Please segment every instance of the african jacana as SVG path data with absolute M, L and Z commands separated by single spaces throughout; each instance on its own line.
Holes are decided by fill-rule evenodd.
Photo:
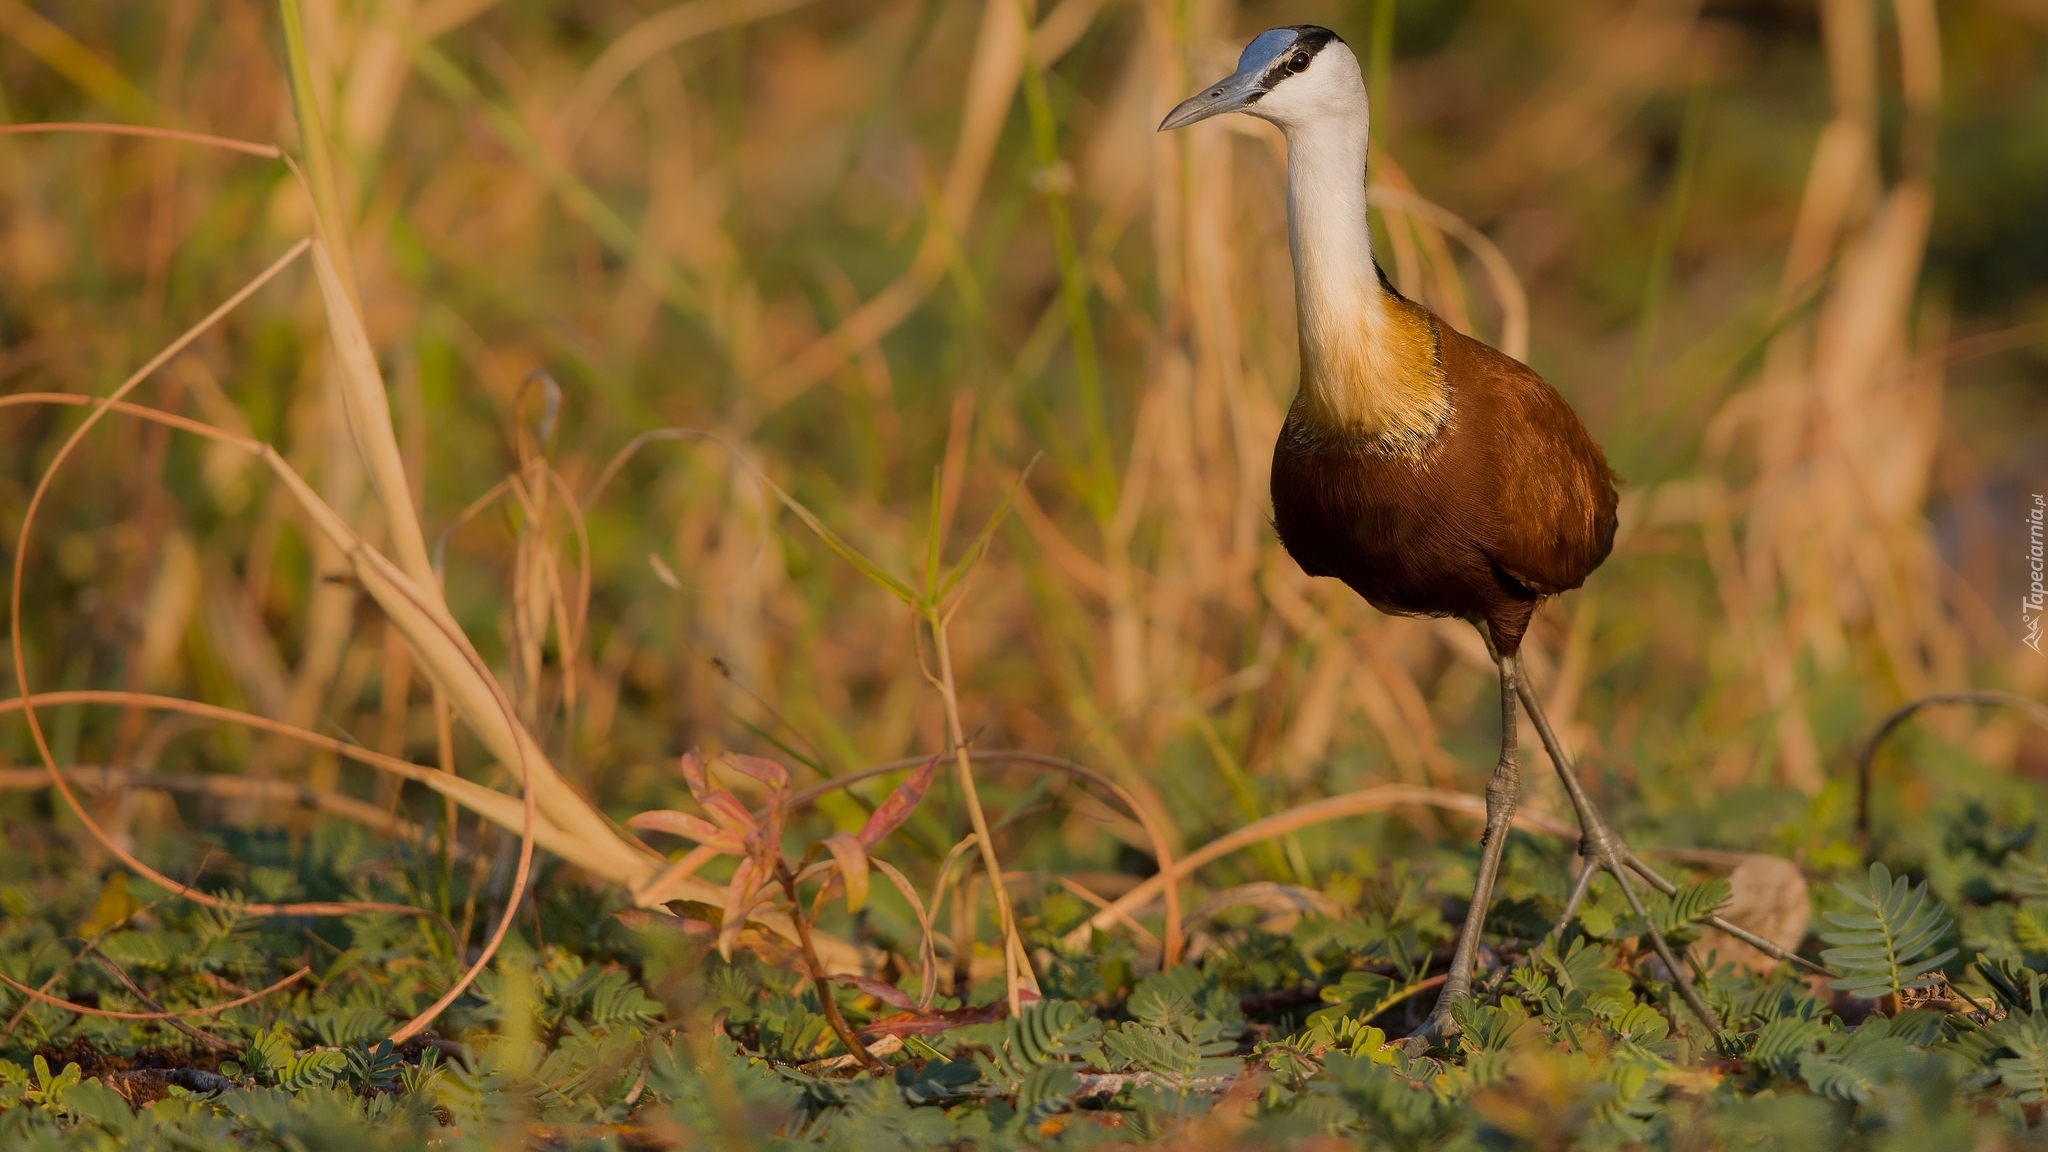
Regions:
M 1456 1030 L 1448 1008 L 1470 989 L 1480 935 L 1520 790 L 1515 713 L 1519 648 L 1537 603 L 1579 585 L 1609 555 L 1617 525 L 1615 478 L 1602 451 L 1558 392 L 1524 364 L 1458 331 L 1394 289 L 1374 260 L 1367 212 L 1368 98 L 1358 60 L 1342 39 L 1327 28 L 1305 25 L 1268 30 L 1245 47 L 1234 74 L 1179 104 L 1159 125 L 1163 132 L 1232 110 L 1265 119 L 1282 129 L 1288 160 L 1287 208 L 1299 331 L 1300 385 L 1277 442 L 1270 481 L 1276 529 L 1285 548 L 1308 575 L 1338 577 L 1382 612 L 1463 618 L 1482 626 L 1497 660 L 1501 685 L 1502 747 L 1486 791 L 1487 818 L 1475 891 L 1438 1003 L 1423 1034 L 1441 1039 Z M 1611 869 L 1631 893 L 1621 865 L 1632 857 L 1592 812 L 1560 752 L 1551 749 L 1587 832 L 1586 859 Z M 1696 1012 L 1713 1021 L 1660 936 L 1654 941 Z M 1533 693 L 1522 696 L 1549 742 Z M 1568 919 L 1583 894 L 1583 880 L 1566 909 Z

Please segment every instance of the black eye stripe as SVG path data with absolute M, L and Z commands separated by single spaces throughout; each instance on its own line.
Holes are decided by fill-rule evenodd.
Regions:
M 1297 33 L 1297 38 L 1292 47 L 1297 50 L 1304 50 L 1313 55 L 1321 51 L 1329 42 L 1342 40 L 1336 33 L 1324 27 L 1312 25 L 1301 25 L 1292 27 Z
M 1341 38 L 1327 28 L 1313 25 L 1302 25 L 1291 28 L 1298 34 L 1286 52 L 1271 64 L 1261 81 L 1267 87 L 1307 70 L 1316 55 L 1331 42 L 1341 42 Z

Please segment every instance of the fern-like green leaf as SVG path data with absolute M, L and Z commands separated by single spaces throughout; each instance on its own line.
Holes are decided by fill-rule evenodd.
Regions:
M 1715 878 L 1696 884 L 1685 885 L 1652 909 L 1652 920 L 1665 936 L 1680 935 L 1713 914 L 1732 897 L 1732 887 L 1726 878 Z
M 1829 1034 L 1827 1027 L 1818 1021 L 1794 1016 L 1781 1016 L 1766 1023 L 1757 1033 L 1750 1055 L 1752 1061 L 1782 1076 L 1792 1077 L 1799 1075 L 1799 1061 L 1806 1054 L 1816 1050 Z
M 1190 1026 L 1200 1019 L 1214 1020 L 1229 1030 L 1242 1028 L 1238 993 L 1221 986 L 1196 965 L 1182 965 L 1145 977 L 1134 989 L 1125 1008 L 1134 1019 L 1158 1027 Z
M 1992 876 L 1992 884 L 1995 889 L 2023 900 L 2048 900 L 2048 866 L 2015 853 L 2007 856 L 2001 868 Z
M 1027 1006 L 1019 1015 L 1006 1021 L 1000 1047 L 983 1060 L 983 1073 L 992 1081 L 1015 1091 L 1033 1071 L 1051 1062 L 1099 1060 L 1101 1052 L 1095 1041 L 1103 1035 L 1103 1025 L 1080 1004 L 1061 1000 L 1046 1000 Z
M 1331 1049 L 1378 1059 L 1387 1038 L 1383 1030 L 1347 1016 L 1318 1020 L 1312 1017 L 1307 1027 L 1291 1043 L 1316 1055 Z M 1388 1055 L 1383 1062 L 1392 1061 Z
M 1668 1038 L 1670 1031 L 1669 1021 L 1653 1007 L 1639 1003 L 1617 1016 L 1612 1022 L 1613 1029 L 1621 1039 L 1640 1045 L 1654 1044 Z
M 331 1084 L 346 1071 L 348 1061 L 343 1052 L 332 1049 L 312 1048 L 296 1054 L 286 1061 L 277 1073 L 277 1086 L 289 1092 L 299 1092 Z
M 601 972 L 590 984 L 587 1002 L 587 1014 L 592 1023 L 602 1029 L 643 1028 L 659 1019 L 663 1009 L 659 1002 L 646 995 L 639 985 L 624 970 L 610 969 Z
M 1822 1050 L 1805 1052 L 1798 1057 L 1799 1074 L 1817 1094 L 1861 1104 L 1869 1104 L 1885 1081 L 1897 1079 L 1906 1068 L 1911 1052 L 1910 1046 L 1901 1038 L 1889 1035 L 1886 1027 L 1865 1027 L 1853 1032 L 1829 1035 Z
M 364 1004 L 354 1004 L 334 1008 L 314 1015 L 311 1020 L 312 1031 L 323 1046 L 342 1048 L 365 1043 L 391 1028 L 389 1014 L 381 1008 Z
M 2036 955 L 2048 954 L 2048 906 L 2035 899 L 2014 910 L 2010 927 L 2010 934 L 2013 941 L 2023 952 Z
M 1403 987 L 1388 976 L 1370 972 L 1354 970 L 1345 972 L 1340 983 L 1321 989 L 1320 998 L 1332 1006 L 1316 1011 L 1310 1020 L 1330 1022 L 1341 1018 L 1367 1022 L 1394 1003 Z
M 98 943 L 97 949 L 111 961 L 130 971 L 164 972 L 183 968 L 189 970 L 189 961 L 197 949 L 194 940 L 187 934 L 172 930 L 125 930 L 112 933 Z
M 2042 994 L 2044 978 L 2018 960 L 2009 957 L 1994 959 L 1979 954 L 1974 964 L 1976 972 L 1985 979 L 1998 1003 L 2009 1012 L 2040 1014 L 2043 1008 Z
M 1025 1080 L 1017 1091 L 1017 1106 L 1021 1115 L 1021 1125 L 1026 1132 L 1033 1131 L 1052 1115 L 1069 1110 L 1079 1086 L 1079 1076 L 1072 1064 L 1052 1063 L 1036 1068 Z
M 762 1050 L 780 1059 L 798 1063 L 815 1058 L 821 1046 L 830 1035 L 830 1023 L 821 1013 L 812 1012 L 802 1001 L 784 995 L 770 998 L 769 1002 L 761 1007 L 757 1020 Z
M 1638 1062 L 1622 1061 L 1614 1064 L 1605 1078 L 1605 1091 L 1593 1093 L 1592 1119 L 1597 1123 L 1609 1127 L 1634 1142 L 1647 1135 L 1647 1120 L 1654 1115 L 1658 1088 L 1651 1065 Z
M 81 1068 L 76 1062 L 67 1062 L 60 1072 L 52 1073 L 44 1056 L 36 1053 L 32 1059 L 34 1079 L 22 1096 L 25 1100 L 49 1111 L 63 1111 L 66 1093 L 81 1082 Z
M 275 1081 L 280 1072 L 296 1053 L 296 1045 L 287 1026 L 280 1021 L 270 1029 L 253 1035 L 242 1054 L 240 1062 L 248 1074 L 267 1081 Z
M 1530 1018 L 1527 1010 L 1518 1000 L 1506 999 L 1498 1005 L 1481 1005 L 1469 998 L 1461 998 L 1453 1003 L 1451 1011 L 1460 1028 L 1459 1043 L 1471 1052 L 1503 1052 L 1515 1034 L 1528 1024 Z
M 1371 1136 L 1370 1147 L 1420 1152 L 1458 1146 L 1474 1122 L 1474 1112 L 1466 1105 L 1404 1075 L 1393 1066 L 1376 1063 L 1368 1058 L 1332 1053 L 1326 1065 L 1326 1075 L 1311 1087 L 1314 1094 L 1341 1100 Z
M 1547 942 L 1537 959 L 1547 966 L 1564 992 L 1583 991 L 1587 1002 L 1596 1012 L 1601 1010 L 1604 1002 L 1616 1003 L 1621 1011 L 1633 1005 L 1629 977 L 1613 961 L 1609 948 L 1576 939 L 1562 956 L 1558 955 Z
M 1867 1104 L 1877 1089 L 1877 1082 L 1865 1070 L 1832 1054 L 1817 1051 L 1801 1054 L 1798 1063 L 1800 1076 L 1817 1095 Z
M 1225 1075 L 1240 1069 L 1243 1064 L 1231 1054 L 1236 1048 L 1235 1040 L 1222 1035 L 1220 1025 L 1206 1020 L 1193 1028 L 1161 1028 L 1132 1021 L 1104 1034 L 1102 1046 L 1111 1067 L 1120 1070 L 1128 1068 L 1151 1072 L 1175 1081 Z
M 438 1050 L 430 1048 L 423 1053 L 420 1063 L 409 1065 L 401 1063 L 397 1069 L 396 1090 L 405 1096 L 412 1097 L 431 1092 L 442 1072 Z
M 955 1096 L 981 1079 L 981 1073 L 972 1059 L 926 1059 L 921 1066 L 907 1062 L 895 1070 L 895 1081 L 902 1090 L 905 1100 L 914 1105 L 930 1104 Z
M 2015 1012 L 1991 1028 L 1991 1036 L 2013 1055 L 1996 1061 L 1999 1079 L 2021 1103 L 2035 1103 L 2048 1099 L 2048 1018 Z
M 344 1053 L 346 1064 L 344 1076 L 351 1087 L 378 1092 L 392 1091 L 398 1083 L 403 1064 L 402 1058 L 388 1039 L 379 1039 L 375 1044 L 350 1046 Z
M 1836 885 L 1857 907 L 1849 912 L 1828 912 L 1824 918 L 1837 929 L 1820 935 L 1823 941 L 1836 946 L 1822 952 L 1822 961 L 1844 974 L 1830 984 L 1859 998 L 1872 999 L 1926 986 L 1928 975 L 1956 954 L 1953 948 L 1929 957 L 1928 951 L 1953 925 L 1946 908 L 1929 894 L 1924 885 L 1893 877 L 1883 863 L 1872 863 L 1865 889 Z

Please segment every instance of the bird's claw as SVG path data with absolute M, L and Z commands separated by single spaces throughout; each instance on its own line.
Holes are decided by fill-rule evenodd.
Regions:
M 1404 1049 L 1411 1058 L 1420 1058 L 1435 1050 L 1453 1048 L 1462 1029 L 1447 998 L 1440 1001 L 1422 1025 L 1404 1041 Z

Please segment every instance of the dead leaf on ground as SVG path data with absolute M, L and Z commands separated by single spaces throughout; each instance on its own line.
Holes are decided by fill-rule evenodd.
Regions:
M 1803 874 L 1794 862 L 1777 856 L 1755 854 L 1744 857 L 1728 876 L 1733 893 L 1720 912 L 1730 921 L 1789 950 L 1796 951 L 1806 935 L 1811 911 L 1809 887 Z M 1693 957 L 1705 962 L 1711 954 L 1717 963 L 1732 963 L 1738 968 L 1758 974 L 1777 968 L 1779 961 L 1721 931 L 1710 928 L 1690 948 Z

